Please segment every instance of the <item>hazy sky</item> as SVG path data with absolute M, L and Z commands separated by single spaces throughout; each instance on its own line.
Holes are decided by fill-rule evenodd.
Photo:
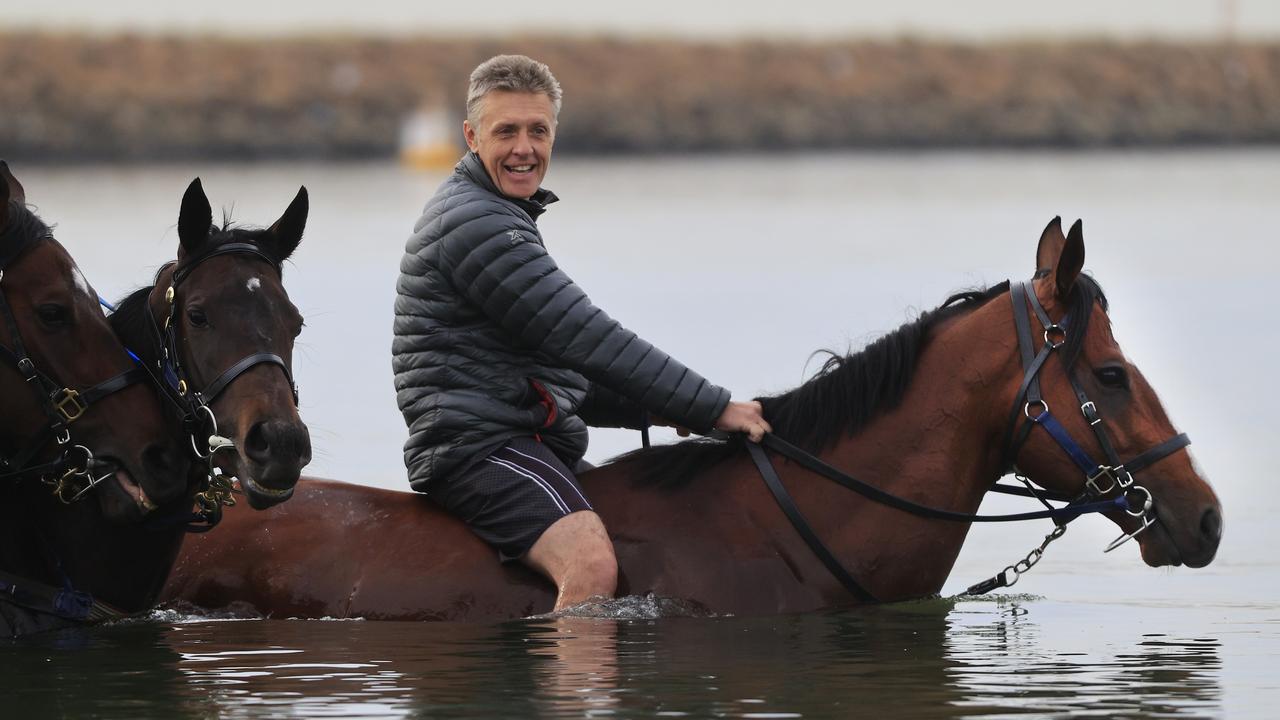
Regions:
M 6 0 L 0 3 L 0 27 L 256 34 L 337 32 L 460 35 L 570 32 L 579 34 L 658 35 L 673 34 L 696 37 L 771 36 L 816 37 L 913 34 L 984 38 L 1018 36 L 1097 35 L 1120 37 L 1217 37 L 1229 30 L 1241 37 L 1280 37 L 1280 0 L 1077 0 L 1050 2 L 1039 0 L 879 0 L 871 3 L 848 0 L 798 0 L 746 1 L 651 0 L 623 3 L 552 0 L 519 3 L 386 0 L 314 0 L 304 3 L 271 3 L 260 0 L 207 0 L 193 4 L 168 0 L 51 0 L 41 3 Z

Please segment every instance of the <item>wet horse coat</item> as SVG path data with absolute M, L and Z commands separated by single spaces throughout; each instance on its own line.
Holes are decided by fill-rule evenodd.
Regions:
M 211 609 L 236 604 L 276 616 L 473 620 L 521 617 L 552 608 L 552 586 L 523 568 L 498 566 L 491 550 L 423 497 L 320 480 L 300 482 L 294 499 L 263 514 L 229 513 L 227 531 L 187 544 L 164 597 Z M 819 375 L 791 393 L 762 401 L 776 433 L 812 450 L 823 460 L 904 499 L 946 510 L 972 513 L 1008 464 L 1003 441 L 1023 375 L 1008 287 L 1000 286 L 944 306 L 878 341 L 857 355 L 831 360 Z M 582 476 L 582 484 L 611 532 L 620 566 L 619 594 L 654 594 L 691 600 L 714 612 L 767 613 L 813 610 L 856 602 L 796 534 L 740 447 L 730 444 L 686 443 L 638 452 Z M 1072 408 L 1075 396 L 1065 371 L 1069 366 L 1103 413 L 1118 453 L 1135 457 L 1175 435 L 1158 399 L 1112 338 L 1100 289 L 1081 273 L 1085 248 L 1078 223 L 1067 238 L 1055 218 L 1037 246 L 1035 294 L 1053 318 L 1072 316 L 1063 351 L 1041 375 L 1043 399 L 1057 408 Z M 867 500 L 792 463 L 774 458 L 779 473 L 814 530 L 847 570 L 880 601 L 926 597 L 940 591 L 963 543 L 969 524 L 920 518 Z M 1206 566 L 1217 552 L 1222 509 L 1181 449 L 1160 459 L 1140 475 L 1155 499 L 1159 521 L 1137 539 L 1149 565 Z M 1014 457 L 1019 470 L 1042 487 L 1067 496 L 1080 492 L 1084 479 L 1048 436 L 1033 431 Z M 1098 456 L 1085 417 L 1060 412 L 1069 431 Z M 1108 516 L 1128 532 L 1135 528 L 1136 519 L 1116 510 Z

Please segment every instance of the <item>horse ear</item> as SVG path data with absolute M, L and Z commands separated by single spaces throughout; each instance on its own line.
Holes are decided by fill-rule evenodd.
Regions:
M 11 172 L 7 164 L 7 162 L 0 160 L 0 175 L 3 179 L 2 185 L 4 186 L 3 193 L 3 199 L 6 206 L 4 211 L 7 216 L 7 204 L 10 199 L 24 205 L 26 201 L 24 188 Z
M 1062 232 L 1060 216 L 1052 219 L 1045 228 L 1038 243 L 1034 278 L 1038 279 L 1048 276 L 1054 269 L 1066 243 L 1066 239 Z
M 209 239 L 212 222 L 211 207 L 198 177 L 191 182 L 183 196 L 178 223 L 178 230 L 180 245 L 189 254 L 197 253 Z
M 305 228 L 309 207 L 309 199 L 306 187 L 302 186 L 293 200 L 283 214 L 267 231 L 266 235 L 259 243 L 279 262 L 283 262 L 294 252 L 301 240 Z
M 1065 241 L 1064 247 L 1056 265 L 1055 279 L 1056 289 L 1059 297 L 1065 299 L 1069 294 L 1083 267 L 1085 256 L 1082 228 L 1082 221 L 1078 219 L 1071 227 Z

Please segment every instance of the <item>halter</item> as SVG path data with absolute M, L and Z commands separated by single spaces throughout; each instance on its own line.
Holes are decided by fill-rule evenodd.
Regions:
M 1064 368 L 1085 417 L 1093 429 L 1110 465 L 1097 464 L 1052 414 L 1040 391 L 1039 374 L 1049 357 L 1065 343 L 1068 316 L 1053 324 L 1027 281 L 1011 285 L 1016 330 L 1024 373 L 1002 444 L 1007 449 L 1005 467 L 1013 467 L 1013 460 L 1035 426 L 1043 427 L 1085 474 L 1084 489 L 1074 497 L 1033 488 L 1028 478 L 1013 472 L 1027 487 L 992 486 L 991 491 L 1037 498 L 1047 509 L 1043 511 L 990 516 L 956 512 L 924 506 L 886 492 L 845 473 L 772 434 L 766 434 L 761 444 L 745 443 L 750 456 L 781 509 L 815 555 L 848 592 L 866 603 L 878 601 L 849 573 L 812 530 L 786 490 L 761 445 L 791 459 L 803 467 L 879 503 L 922 517 L 959 522 L 998 522 L 1050 518 L 1056 523 L 1053 531 L 1025 557 L 989 579 L 968 588 L 965 594 L 982 594 L 1001 587 L 1009 587 L 1040 560 L 1046 547 L 1064 534 L 1068 522 L 1086 513 L 1121 510 L 1142 520 L 1139 528 L 1111 542 L 1103 552 L 1110 552 L 1143 531 L 1157 520 L 1154 499 L 1150 491 L 1134 482 L 1133 475 L 1190 444 L 1187 434 L 1180 434 L 1144 452 L 1125 463 L 1120 462 L 1095 406 L 1089 399 L 1069 366 Z M 1043 328 L 1044 345 L 1036 354 L 1027 305 L 1029 301 Z M 1047 500 L 1067 501 L 1064 507 L 1053 507 Z M 1027 418 L 1019 430 L 1018 417 Z
M 13 348 L 0 345 L 0 359 L 20 373 L 34 393 L 47 419 L 47 423 L 27 446 L 14 457 L 0 456 L 0 481 L 38 478 L 53 488 L 52 493 L 67 504 L 82 498 L 117 470 L 116 463 L 98 460 L 85 445 L 71 445 L 70 426 L 84 414 L 92 404 L 133 384 L 146 381 L 146 373 L 137 366 L 84 390 L 77 390 L 60 384 L 38 369 L 25 348 L 14 313 L 4 294 L 0 290 L 0 309 L 12 338 Z M 31 465 L 31 460 L 52 441 L 63 450 L 57 459 L 47 463 Z M 0 266 L 0 282 L 4 276 L 4 268 Z
M 219 450 L 235 450 L 234 440 L 219 435 L 215 414 L 210 406 L 233 382 L 250 369 L 261 364 L 275 365 L 283 372 L 290 387 L 294 404 L 298 404 L 298 388 L 288 366 L 280 356 L 267 352 L 252 353 L 230 365 L 202 390 L 196 389 L 182 365 L 180 349 L 183 339 L 180 335 L 178 317 L 178 293 L 184 281 L 190 277 L 199 265 L 214 257 L 232 254 L 250 255 L 267 263 L 280 275 L 280 264 L 254 244 L 241 242 L 227 242 L 213 247 L 193 257 L 174 270 L 164 297 L 169 309 L 161 329 L 149 312 L 150 324 L 159 352 L 155 365 L 158 375 L 156 383 L 181 412 L 184 429 L 188 435 L 191 448 L 196 457 L 207 462 L 208 487 L 196 496 L 195 500 L 201 509 L 200 520 L 209 524 L 199 529 L 188 527 L 191 531 L 205 531 L 218 522 L 222 505 L 234 505 L 231 491 L 233 477 L 223 475 L 214 458 Z

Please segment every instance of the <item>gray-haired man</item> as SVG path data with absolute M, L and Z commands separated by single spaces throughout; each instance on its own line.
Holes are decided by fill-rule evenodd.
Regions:
M 557 609 L 616 591 L 617 565 L 607 531 L 578 486 L 573 471 L 588 446 L 586 426 L 642 427 L 650 415 L 696 431 L 741 431 L 758 441 L 769 428 L 757 402 L 731 402 L 729 392 L 712 384 L 599 311 L 548 254 L 535 220 L 556 197 L 540 186 L 550 161 L 561 100 L 561 88 L 546 66 L 523 56 L 496 56 L 472 72 L 463 131 L 470 150 L 426 206 L 408 242 L 397 287 L 393 365 L 398 402 L 410 431 L 404 454 L 411 484 L 464 521 L 507 560 L 520 560 L 550 578 L 558 586 Z

